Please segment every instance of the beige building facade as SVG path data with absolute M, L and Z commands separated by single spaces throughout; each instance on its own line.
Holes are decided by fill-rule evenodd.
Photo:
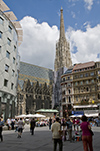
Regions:
M 82 63 L 74 65 L 73 68 L 72 72 L 69 74 L 68 72 L 69 68 L 66 72 L 67 74 L 62 75 L 62 83 L 61 81 L 62 89 L 62 95 L 63 93 L 63 87 L 65 88 L 66 100 L 65 106 L 67 107 L 68 102 L 67 95 L 68 87 L 67 83 L 68 85 L 67 79 L 70 83 L 71 80 L 72 88 L 72 97 L 73 95 L 71 102 L 71 106 L 72 106 L 70 111 L 75 110 L 80 111 L 84 110 L 86 113 L 86 109 L 88 114 L 90 112 L 92 113 L 94 109 L 96 113 L 97 111 L 98 113 L 98 105 L 100 102 L 100 62 L 96 62 L 92 61 L 90 62 Z M 65 108 L 63 111 L 64 115 L 66 113 Z M 69 78 L 67 77 L 71 77 L 72 75 L 72 80 Z M 62 107 L 63 105 L 63 97 L 62 99 Z

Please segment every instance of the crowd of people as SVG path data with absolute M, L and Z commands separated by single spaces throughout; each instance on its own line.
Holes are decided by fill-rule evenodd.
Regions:
M 88 151 L 88 147 L 90 150 L 91 151 L 93 151 L 92 140 L 93 133 L 91 133 L 91 126 L 99 126 L 100 121 L 98 117 L 96 118 L 88 118 L 84 115 L 83 114 L 82 118 L 64 118 L 54 117 L 44 120 L 39 120 L 32 118 L 29 119 L 30 129 L 30 134 L 33 135 L 34 135 L 34 130 L 37 125 L 38 127 L 38 124 L 44 126 L 48 126 L 49 130 L 52 131 L 52 135 L 54 142 L 54 151 L 56 151 L 57 145 L 58 143 L 59 145 L 59 150 L 62 151 L 63 143 L 63 141 L 68 141 L 72 142 L 81 140 L 83 141 L 83 145 L 84 151 Z M 15 130 L 15 132 L 19 132 L 18 133 L 17 137 L 20 138 L 22 137 L 22 133 L 24 128 L 25 123 L 25 119 L 19 118 L 21 119 L 8 118 L 6 122 L 5 123 L 1 117 L 0 119 L 0 137 L 2 142 L 3 140 L 2 132 L 4 124 L 6 123 L 8 131 L 9 130 Z
M 59 144 L 59 151 L 62 151 L 63 145 L 63 141 L 66 141 L 66 133 L 68 135 L 68 139 L 67 140 L 69 140 L 71 142 L 75 141 L 76 138 L 79 142 L 79 137 L 81 141 L 82 139 L 84 151 L 93 151 L 92 139 L 93 133 L 91 129 L 91 125 L 86 116 L 84 115 L 83 114 L 82 118 L 78 119 L 80 118 L 68 119 L 70 118 L 66 119 L 64 118 L 60 119 L 57 117 L 55 122 L 53 123 L 52 124 L 51 128 L 53 140 L 54 140 L 54 151 L 56 151 L 57 147 L 57 144 Z M 74 131 L 75 131 L 75 135 L 72 136 L 72 126 Z M 79 133 L 80 132 L 82 133 Z

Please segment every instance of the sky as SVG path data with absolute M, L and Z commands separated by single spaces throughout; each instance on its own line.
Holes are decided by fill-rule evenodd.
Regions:
M 54 63 L 56 51 L 56 44 L 59 39 L 60 19 L 60 12 L 61 6 L 63 9 L 63 13 L 65 29 L 65 33 L 67 41 L 69 41 L 70 45 L 70 49 L 72 61 L 73 64 L 78 63 L 82 63 L 92 61 L 100 61 L 100 16 L 99 18 L 100 10 L 100 0 L 3 0 L 10 9 L 10 10 L 14 12 L 14 13 L 21 25 L 23 30 L 23 41 L 21 45 L 19 47 L 19 52 L 21 61 L 40 66 L 51 69 L 54 69 Z

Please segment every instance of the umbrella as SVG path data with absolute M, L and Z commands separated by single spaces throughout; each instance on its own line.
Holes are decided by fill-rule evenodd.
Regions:
M 34 115 L 32 114 L 27 114 L 26 117 L 34 117 Z
M 76 115 L 72 115 L 69 117 L 82 117 L 82 115 L 74 114 Z
M 22 115 L 15 116 L 15 118 L 25 118 L 27 116 L 24 114 L 20 114 Z
M 38 114 L 34 114 L 33 117 L 47 117 L 44 115 L 40 114 L 36 113 Z

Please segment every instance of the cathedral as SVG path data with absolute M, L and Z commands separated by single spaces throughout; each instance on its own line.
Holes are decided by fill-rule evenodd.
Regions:
M 65 71 L 68 68 L 72 65 L 71 57 L 70 52 L 70 45 L 65 36 L 64 22 L 63 15 L 63 9 L 61 8 L 60 27 L 60 35 L 59 40 L 56 45 L 56 54 L 54 66 L 54 71 L 52 70 L 37 66 L 22 62 L 20 62 L 20 71 L 18 81 L 18 86 L 17 97 L 18 103 L 17 101 L 18 107 L 18 114 L 22 114 L 35 113 L 36 110 L 43 109 L 48 109 L 57 108 L 57 106 L 61 107 L 61 98 L 62 100 L 61 91 L 61 83 L 60 85 L 61 80 L 61 76 Z M 60 108 L 57 109 L 60 110 Z
M 20 71 L 18 81 L 17 101 L 17 105 L 18 112 L 17 110 L 18 115 L 21 114 L 25 114 L 32 113 L 34 114 L 36 110 L 43 109 L 51 109 L 52 107 L 52 96 L 53 86 L 52 88 L 53 82 L 53 74 L 54 74 L 52 70 L 45 68 L 30 64 L 24 62 L 20 62 Z
M 68 41 L 66 40 L 65 33 L 64 24 L 63 13 L 63 9 L 61 8 L 60 26 L 60 36 L 58 42 L 56 44 L 56 54 L 54 66 L 54 84 L 53 91 L 54 89 L 53 100 L 54 100 L 53 104 L 55 108 L 58 107 L 59 112 L 61 109 L 62 94 L 61 85 L 61 75 L 63 75 L 66 70 L 71 66 L 72 66 L 72 62 L 70 52 L 70 45 Z

